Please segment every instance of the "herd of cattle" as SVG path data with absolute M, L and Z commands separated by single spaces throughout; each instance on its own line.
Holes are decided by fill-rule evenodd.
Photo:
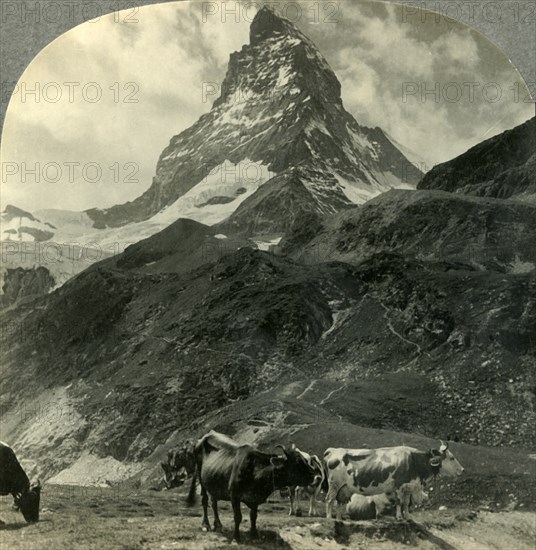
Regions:
M 405 446 L 371 449 L 328 448 L 321 459 L 300 450 L 294 444 L 289 448 L 279 444 L 280 453 L 265 453 L 250 445 L 242 445 L 225 435 L 211 430 L 194 444 L 187 443 L 181 449 L 169 451 L 167 461 L 161 463 L 166 488 L 181 486 L 188 476 L 193 476 L 186 503 L 193 505 L 196 498 L 196 485 L 200 484 L 203 513 L 202 530 L 210 530 L 208 511 L 209 495 L 213 514 L 213 530 L 219 530 L 222 526 L 218 512 L 218 500 L 231 501 L 234 517 L 234 540 L 240 541 L 239 527 L 242 519 L 241 502 L 250 508 L 250 533 L 255 538 L 258 506 L 266 501 L 274 491 L 288 491 L 291 515 L 300 513 L 300 496 L 307 492 L 310 498 L 309 515 L 317 515 L 317 501 L 321 490 L 326 493 L 326 517 L 331 518 L 335 504 L 337 520 L 341 519 L 344 506 L 352 519 L 372 519 L 380 517 L 390 508 L 395 508 L 397 519 L 408 518 L 410 505 L 420 505 L 427 496 L 424 490 L 428 481 L 439 474 L 457 476 L 462 474 L 463 468 L 445 444 L 425 452 Z M 16 506 L 28 522 L 39 521 L 40 483 L 31 488 L 29 480 L 10 446 L 0 442 L 0 495 L 13 495 Z
M 376 519 L 391 508 L 395 508 L 397 519 L 408 518 L 410 505 L 420 505 L 427 497 L 424 489 L 428 481 L 440 474 L 451 476 L 461 475 L 464 469 L 445 444 L 425 452 L 405 446 L 374 449 L 358 449 L 328 448 L 321 459 L 300 450 L 293 445 L 288 449 L 281 445 L 279 454 L 265 453 L 250 445 L 242 445 L 225 435 L 212 431 L 205 435 L 194 445 L 187 443 L 182 449 L 169 451 L 167 463 L 162 461 L 165 485 L 169 488 L 180 486 L 191 473 L 192 477 L 187 504 L 194 505 L 197 483 L 200 482 L 203 513 L 202 528 L 210 531 L 208 512 L 209 495 L 214 518 L 212 527 L 216 530 L 222 529 L 218 511 L 218 500 L 231 501 L 234 517 L 234 539 L 240 540 L 239 528 L 242 518 L 240 504 L 245 503 L 250 510 L 250 533 L 254 538 L 257 534 L 256 522 L 258 506 L 266 501 L 275 490 L 288 491 L 290 503 L 290 514 L 299 514 L 299 496 L 305 492 L 310 495 L 309 515 L 317 515 L 316 503 L 321 491 L 326 491 L 326 517 L 332 518 L 333 506 L 337 504 L 336 517 L 340 521 L 344 506 L 352 519 Z

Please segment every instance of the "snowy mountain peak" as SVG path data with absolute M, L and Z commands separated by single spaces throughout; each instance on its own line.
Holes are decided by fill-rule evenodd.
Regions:
M 287 99 L 305 103 L 312 98 L 318 101 L 342 104 L 340 83 L 327 62 L 312 42 L 308 39 L 289 21 L 279 17 L 267 8 L 258 12 L 251 25 L 250 44 L 243 47 L 241 51 L 231 54 L 227 73 L 221 87 L 221 94 L 214 104 L 214 108 L 229 102 L 235 103 L 254 102 L 261 108 L 264 101 L 274 102 Z
M 390 188 L 414 186 L 420 178 L 418 171 L 406 169 L 412 164 L 380 129 L 361 126 L 344 108 L 341 98 L 341 86 L 333 71 L 318 49 L 294 24 L 266 8 L 259 11 L 251 24 L 250 43 L 231 55 L 219 97 L 208 112 L 189 128 L 172 138 L 160 157 L 151 187 L 135 201 L 103 210 L 91 210 L 87 212 L 98 228 L 123 226 L 131 222 L 156 221 L 189 217 L 206 224 L 219 223 L 232 214 L 243 203 L 241 218 L 247 215 L 247 205 L 268 205 L 271 199 L 262 191 L 262 201 L 249 197 L 272 179 L 282 175 L 268 188 L 279 194 L 294 180 L 288 176 L 293 167 L 301 167 L 303 189 L 312 197 L 301 196 L 295 203 L 302 207 L 306 204 L 318 212 L 329 212 L 360 203 Z M 278 220 L 274 219 L 272 230 L 279 231 Z M 229 175 L 228 165 L 237 173 Z M 312 175 L 313 180 L 308 183 L 306 174 Z M 267 218 L 264 227 L 271 226 Z

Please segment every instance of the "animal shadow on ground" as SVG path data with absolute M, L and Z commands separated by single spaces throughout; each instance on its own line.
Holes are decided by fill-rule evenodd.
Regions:
M 238 545 L 230 540 L 228 543 L 221 547 L 222 550 L 241 548 L 251 549 L 273 550 L 271 549 L 291 550 L 291 546 L 281 538 L 278 532 L 270 530 L 258 530 L 258 537 L 253 539 L 248 531 L 241 532 L 241 541 Z
M 25 522 L 10 523 L 6 523 L 1 520 L 0 521 L 0 531 L 10 531 L 22 529 L 31 525 Z
M 345 545 L 349 543 L 351 534 L 359 532 L 372 539 L 379 540 L 389 540 L 396 542 L 413 546 L 417 546 L 419 540 L 426 540 L 442 550 L 455 550 L 457 549 L 439 537 L 433 534 L 424 526 L 412 520 L 396 520 L 367 521 L 350 523 L 335 521 L 334 528 L 334 537 L 337 543 Z

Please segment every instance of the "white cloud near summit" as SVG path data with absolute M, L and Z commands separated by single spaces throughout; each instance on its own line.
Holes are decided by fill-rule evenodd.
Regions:
M 139 8 L 136 23 L 117 23 L 113 14 L 75 28 L 46 47 L 27 68 L 9 105 L 2 138 L 2 208 L 10 202 L 27 209 L 52 208 L 80 209 L 111 206 L 138 197 L 152 182 L 158 157 L 171 138 L 209 110 L 225 73 L 230 53 L 238 50 L 249 41 L 249 26 L 255 8 L 232 13 L 236 3 L 228 1 L 227 16 L 219 3 L 211 3 L 216 12 L 203 15 L 203 3 L 167 3 Z M 404 18 L 400 6 L 368 2 L 342 2 L 329 18 L 323 4 L 314 12 L 310 3 L 302 2 L 301 15 L 274 1 L 275 10 L 284 11 L 317 45 L 341 80 L 344 104 L 362 125 L 379 126 L 430 164 L 450 159 L 480 141 L 520 123 L 533 115 L 533 105 L 523 102 L 523 82 L 506 57 L 487 42 L 482 36 L 459 24 L 442 20 L 438 25 L 430 18 L 424 26 L 419 18 Z M 499 102 L 482 95 L 482 88 L 489 83 L 496 83 L 503 93 Z M 456 102 L 444 99 L 444 86 L 456 92 L 456 82 L 467 92 Z M 442 91 L 438 103 L 430 93 L 422 102 L 420 92 L 438 85 Z M 100 181 L 88 182 L 88 176 L 94 163 L 103 172 Z M 48 166 L 50 171 L 37 181 L 30 171 Z M 203 98 L 203 86 L 216 87 L 216 93 Z M 470 100 L 465 83 L 473 83 L 474 98 Z M 28 92 L 40 86 L 39 100 Z M 62 168 L 58 181 L 54 181 L 56 164 Z M 518 102 L 514 101 L 515 86 L 522 91 Z M 403 97 L 403 91 L 416 88 L 416 92 Z M 92 103 L 98 90 L 103 95 Z M 65 163 L 76 166 L 71 173 Z

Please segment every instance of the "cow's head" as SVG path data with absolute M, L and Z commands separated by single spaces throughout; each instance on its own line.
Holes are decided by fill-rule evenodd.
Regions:
M 448 448 L 448 444 L 446 444 L 442 440 L 439 449 L 435 449 L 431 450 L 432 456 L 429 463 L 434 467 L 438 467 L 441 474 L 449 476 L 458 476 L 463 473 L 464 469 Z
M 166 488 L 170 489 L 181 486 L 184 482 L 189 474 L 193 473 L 195 469 L 194 445 L 188 440 L 179 450 L 174 449 L 168 450 L 167 462 L 161 462 L 160 465 L 164 472 L 164 480 Z
M 270 461 L 275 468 L 286 475 L 287 480 L 286 485 L 294 485 L 305 486 L 309 485 L 315 481 L 315 476 L 316 472 L 310 456 L 302 452 L 293 444 L 289 450 L 282 445 L 275 445 L 283 450 L 283 456 L 272 457 Z
M 39 521 L 39 513 L 40 499 L 41 485 L 39 479 L 37 484 L 29 489 L 15 496 L 14 501 L 15 505 L 22 513 L 26 521 L 30 523 Z

